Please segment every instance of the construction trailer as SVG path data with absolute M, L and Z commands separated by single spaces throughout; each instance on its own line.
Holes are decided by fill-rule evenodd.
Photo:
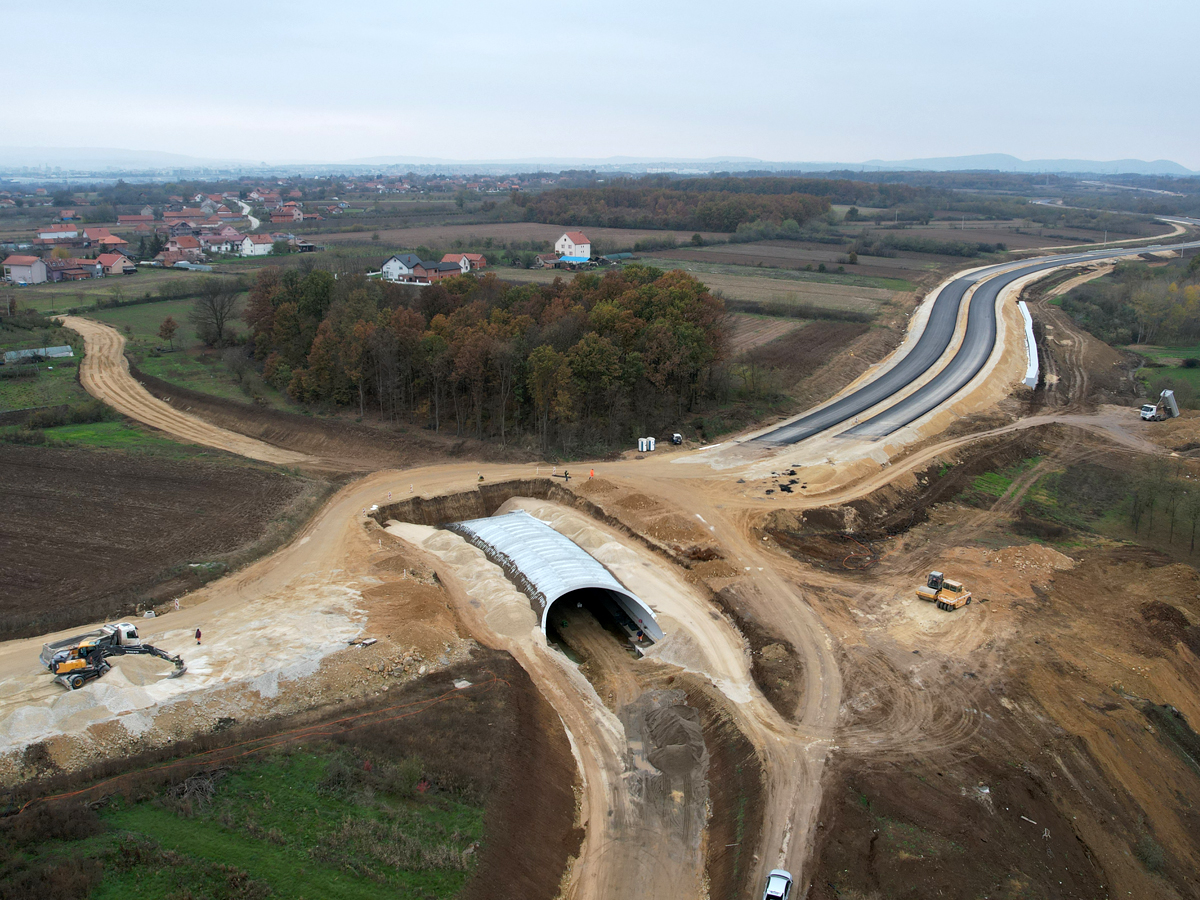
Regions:
M 1142 405 L 1140 413 L 1141 419 L 1145 421 L 1161 421 L 1180 416 L 1180 411 L 1172 390 L 1163 390 L 1157 403 Z

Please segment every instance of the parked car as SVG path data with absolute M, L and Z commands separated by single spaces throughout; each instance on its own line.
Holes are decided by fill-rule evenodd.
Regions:
M 766 886 L 763 895 L 763 900 L 788 900 L 792 888 L 793 880 L 791 875 L 787 870 L 775 869 L 769 873 Z

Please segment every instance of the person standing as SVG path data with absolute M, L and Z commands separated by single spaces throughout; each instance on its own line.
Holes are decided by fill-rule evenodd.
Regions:
M 201 639 L 202 635 L 199 627 L 196 629 L 195 636 L 197 645 L 201 645 Z

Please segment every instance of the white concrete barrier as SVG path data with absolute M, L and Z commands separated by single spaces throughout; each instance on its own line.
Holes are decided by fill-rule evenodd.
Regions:
M 1039 373 L 1039 362 L 1035 336 L 1034 336 L 1032 319 L 1025 301 L 1019 301 L 1019 306 L 1025 323 L 1025 340 L 1028 363 L 1027 371 L 1024 380 L 1024 384 L 1032 388 L 1037 386 Z

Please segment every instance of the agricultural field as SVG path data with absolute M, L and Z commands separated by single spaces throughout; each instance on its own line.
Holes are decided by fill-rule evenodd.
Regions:
M 737 356 L 792 332 L 806 324 L 802 319 L 782 318 L 746 313 L 736 313 L 731 315 L 733 331 L 730 343 L 730 351 L 733 356 Z
M 223 566 L 234 561 L 236 554 L 269 535 L 300 523 L 314 498 L 323 495 L 325 486 L 215 451 L 194 449 L 112 422 L 45 429 L 50 444 L 61 440 L 117 448 L 109 450 L 0 443 L 0 492 L 7 499 L 0 540 L 8 550 L 0 559 L 0 577 L 10 586 L 0 607 L 0 634 L 7 638 L 56 629 L 127 611 L 138 601 L 175 595 L 197 584 L 187 563 L 216 562 Z
M 506 244 L 533 245 L 551 249 L 554 241 L 568 229 L 562 226 L 525 222 L 510 223 L 484 223 L 465 225 L 425 225 L 408 228 L 378 229 L 379 240 L 374 242 L 369 233 L 316 233 L 308 236 L 308 240 L 331 247 L 344 244 L 378 245 L 381 262 L 393 253 L 422 246 L 447 252 L 459 248 L 481 248 L 485 255 L 489 240 L 499 248 Z M 687 244 L 692 238 L 691 232 L 644 229 L 626 229 L 590 227 L 583 230 L 593 240 L 593 252 L 601 254 L 631 249 L 637 241 L 645 239 L 666 240 L 673 238 L 678 244 Z M 702 237 L 707 240 L 722 240 L 727 236 L 706 232 Z
M 859 256 L 856 264 L 848 263 L 846 246 L 798 241 L 759 241 L 733 244 L 720 244 L 698 248 L 683 248 L 655 252 L 654 259 L 669 260 L 691 271 L 728 271 L 729 267 L 802 271 L 817 277 L 823 277 L 817 270 L 823 265 L 830 272 L 836 272 L 839 266 L 844 268 L 844 277 L 848 280 L 862 279 L 864 284 L 900 290 L 911 290 L 911 282 L 928 273 L 935 272 L 947 263 L 943 258 L 925 254 L 901 254 L 895 257 Z

